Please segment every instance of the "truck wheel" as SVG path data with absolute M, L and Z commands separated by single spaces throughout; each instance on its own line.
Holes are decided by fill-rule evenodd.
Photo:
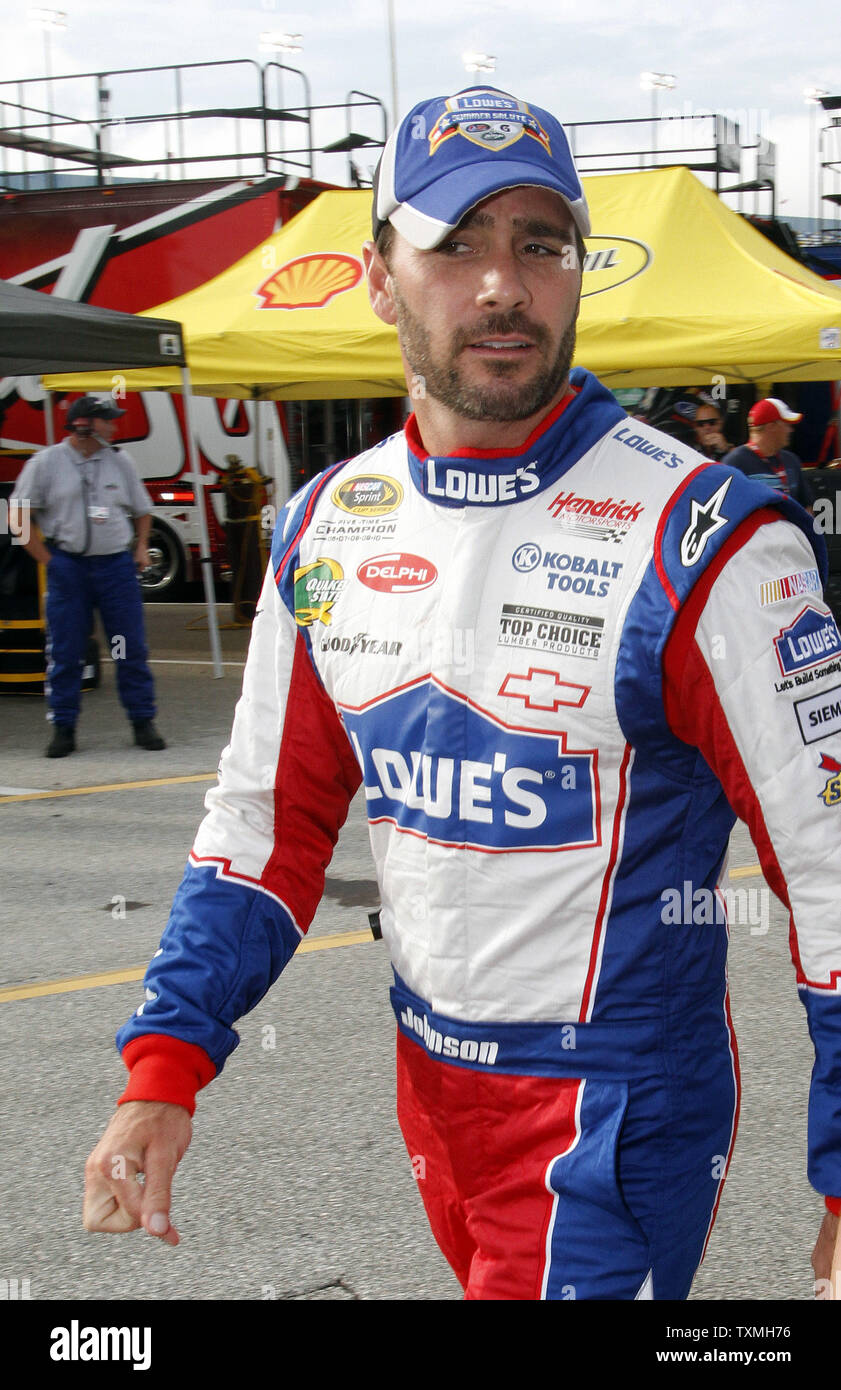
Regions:
M 158 521 L 153 521 L 148 542 L 150 566 L 139 575 L 144 598 L 174 598 L 182 587 L 184 575 L 184 558 L 180 543 L 172 531 Z

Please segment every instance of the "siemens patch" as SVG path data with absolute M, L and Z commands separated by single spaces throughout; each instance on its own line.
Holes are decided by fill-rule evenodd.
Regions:
M 803 741 L 808 744 L 841 732 L 841 686 L 836 686 L 829 690 L 794 702 L 794 706 Z

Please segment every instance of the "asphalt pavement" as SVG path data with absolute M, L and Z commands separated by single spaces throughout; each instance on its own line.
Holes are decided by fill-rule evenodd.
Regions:
M 199 1098 L 193 1142 L 177 1176 L 173 1216 L 183 1240 L 175 1250 L 139 1233 L 120 1238 L 88 1235 L 80 1222 L 83 1165 L 123 1086 L 124 1070 L 113 1044 L 114 1032 L 141 1000 L 140 974 L 156 946 L 230 725 L 247 648 L 248 630 L 222 630 L 224 677 L 215 680 L 200 605 L 146 605 L 166 752 L 135 750 L 106 662 L 101 688 L 85 694 L 76 755 L 60 761 L 43 759 L 47 730 L 40 698 L 6 696 L 0 704 L 0 851 L 4 879 L 0 911 L 0 1084 L 3 1118 L 0 1158 L 0 1281 L 18 1279 L 37 1300 L 458 1300 L 461 1292 L 432 1239 L 394 1116 L 394 1025 L 387 994 L 390 974 L 385 948 L 367 933 L 367 914 L 377 903 L 362 803 L 356 800 L 328 874 L 327 890 L 306 944 L 256 1010 L 240 1026 L 241 1043 L 221 1075 Z M 823 1208 L 805 1177 L 806 1100 L 812 1052 L 789 958 L 785 914 L 757 874 L 755 851 L 741 828 L 733 836 L 734 887 L 745 889 L 743 921 L 733 923 L 730 982 L 744 1089 L 739 1135 L 715 1230 L 693 1290 L 692 1300 L 809 1300 L 812 1296 L 811 1251 Z

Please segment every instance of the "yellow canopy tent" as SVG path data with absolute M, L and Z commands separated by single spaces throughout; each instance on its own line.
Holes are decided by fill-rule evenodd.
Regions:
M 724 204 L 685 167 L 591 178 L 584 181 L 594 229 L 588 243 L 576 360 L 612 386 L 709 384 L 717 375 L 728 382 L 841 379 L 841 293 L 783 253 Z M 368 303 L 360 256 L 361 243 L 370 236 L 370 192 L 345 190 L 324 193 L 274 235 L 226 271 L 193 291 L 147 312 L 181 322 L 194 392 L 221 397 L 296 399 L 371 397 L 406 393 L 394 331 L 379 322 Z M 181 389 L 177 371 L 147 369 L 141 374 L 126 373 L 125 390 Z M 111 375 L 45 377 L 49 389 L 111 389 Z

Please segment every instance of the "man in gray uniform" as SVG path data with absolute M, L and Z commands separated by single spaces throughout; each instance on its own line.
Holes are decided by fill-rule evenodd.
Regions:
M 149 565 L 147 544 L 151 521 L 151 500 L 128 454 L 111 445 L 123 412 L 110 401 L 86 395 L 72 404 L 67 412 L 68 438 L 33 455 L 20 474 L 10 504 L 27 552 L 47 567 L 47 692 L 53 735 L 45 756 L 62 757 L 75 751 L 75 727 L 79 714 L 83 658 L 90 634 L 94 607 L 98 608 L 116 666 L 119 695 L 134 729 L 135 744 L 154 751 L 166 746 L 153 721 L 156 712 L 153 680 L 148 666 L 141 593 L 136 571 Z M 32 513 L 43 535 L 28 533 L 22 522 Z M 134 556 L 130 553 L 136 531 L 137 543 Z

